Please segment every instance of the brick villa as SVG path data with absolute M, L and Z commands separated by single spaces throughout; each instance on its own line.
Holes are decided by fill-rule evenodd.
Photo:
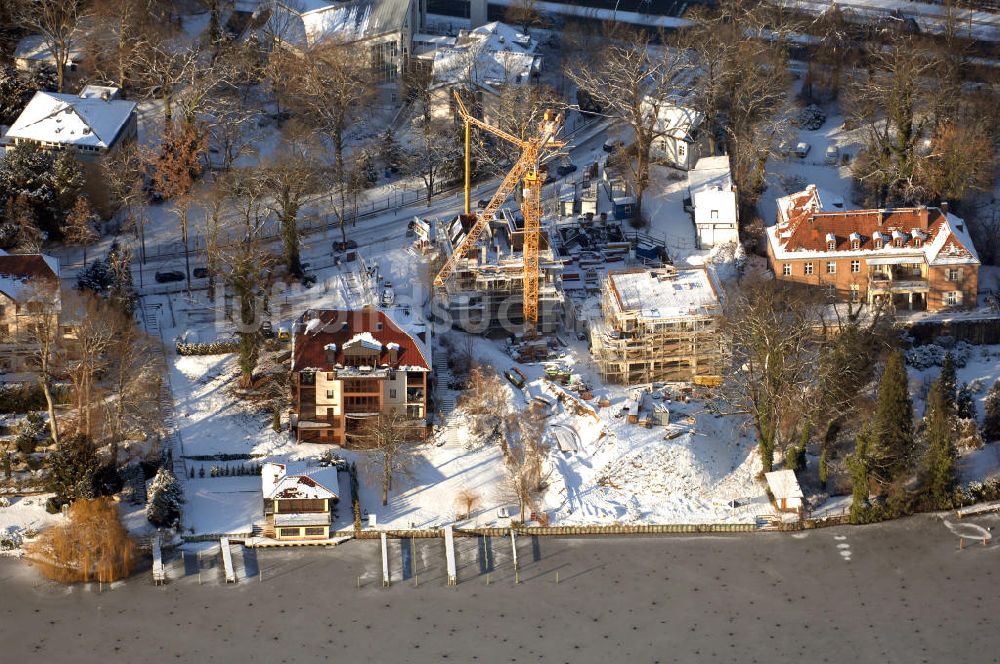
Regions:
M 769 264 L 777 279 L 827 287 L 842 299 L 857 302 L 890 304 L 895 310 L 916 310 L 937 311 L 954 308 L 972 308 L 976 306 L 979 260 L 964 220 L 948 212 L 948 206 L 846 210 L 842 200 L 810 185 L 806 190 L 778 199 L 777 224 L 767 229 Z
M 293 389 L 292 426 L 297 432 L 297 440 L 339 444 L 350 443 L 351 434 L 359 431 L 367 419 L 389 411 L 403 413 L 411 420 L 425 420 L 427 416 L 430 363 L 429 331 L 424 323 L 410 319 L 408 310 L 402 307 L 391 316 L 385 311 L 367 308 L 359 310 L 309 310 L 304 313 L 294 327 L 292 358 Z

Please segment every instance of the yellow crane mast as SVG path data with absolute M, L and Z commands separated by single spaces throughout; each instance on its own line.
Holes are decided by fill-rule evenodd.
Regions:
M 480 236 L 501 206 L 520 182 L 524 182 L 523 201 L 521 209 L 524 220 L 524 245 L 523 301 L 524 335 L 528 339 L 536 335 L 538 319 L 538 271 L 541 212 L 541 193 L 543 178 L 540 163 L 543 149 L 558 149 L 566 144 L 555 139 L 562 126 L 562 116 L 546 109 L 535 136 L 528 139 L 522 139 L 480 120 L 469 113 L 457 92 L 455 93 L 458 109 L 465 123 L 466 153 L 465 176 L 465 210 L 469 215 L 469 128 L 474 125 L 522 149 L 521 156 L 509 171 L 485 208 L 477 214 L 476 220 L 465 237 L 449 257 L 435 278 L 435 286 L 442 289 L 460 261 L 474 247 Z

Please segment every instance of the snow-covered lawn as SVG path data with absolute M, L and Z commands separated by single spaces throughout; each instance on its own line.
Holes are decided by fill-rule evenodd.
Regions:
M 261 479 L 255 475 L 254 476 L 228 477 L 188 479 L 185 483 L 184 529 L 188 532 L 200 534 L 210 533 L 217 534 L 246 533 L 251 531 L 252 525 L 263 521 L 262 508 Z
M 0 498 L 0 541 L 7 540 L 17 543 L 31 531 L 39 531 L 62 520 L 61 516 L 47 513 L 45 509 L 45 501 L 54 494 L 40 494 L 29 496 Z M 9 550 L 0 547 L 0 555 L 11 553 L 17 553 L 19 549 Z

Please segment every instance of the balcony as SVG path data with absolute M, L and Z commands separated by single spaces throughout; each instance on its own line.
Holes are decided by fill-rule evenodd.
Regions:
M 905 293 L 925 293 L 930 291 L 929 282 L 917 273 L 906 271 L 901 271 L 888 274 L 882 273 L 872 273 L 869 277 L 869 291 L 874 294 Z

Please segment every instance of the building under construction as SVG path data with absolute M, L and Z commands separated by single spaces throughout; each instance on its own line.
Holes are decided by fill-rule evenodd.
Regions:
M 450 278 L 444 285 L 445 305 L 455 325 L 472 332 L 483 333 L 498 330 L 520 329 L 524 322 L 523 309 L 524 285 L 524 220 L 507 208 L 502 208 L 490 221 L 474 244 L 456 262 Z M 537 330 L 540 334 L 555 332 L 560 323 L 564 302 L 561 281 L 563 263 L 553 255 L 548 228 L 542 228 L 539 234 L 537 284 L 538 311 Z M 437 236 L 446 257 L 451 257 L 463 242 L 476 220 L 474 216 L 459 215 L 445 225 L 444 233 L 439 230 Z
M 608 382 L 634 384 L 658 381 L 691 381 L 707 384 L 715 384 L 723 368 L 724 356 L 720 327 L 721 305 L 719 290 L 711 273 L 703 268 L 682 269 L 667 267 L 609 272 L 602 289 L 601 318 L 590 322 L 590 333 L 592 354 L 602 376 Z

